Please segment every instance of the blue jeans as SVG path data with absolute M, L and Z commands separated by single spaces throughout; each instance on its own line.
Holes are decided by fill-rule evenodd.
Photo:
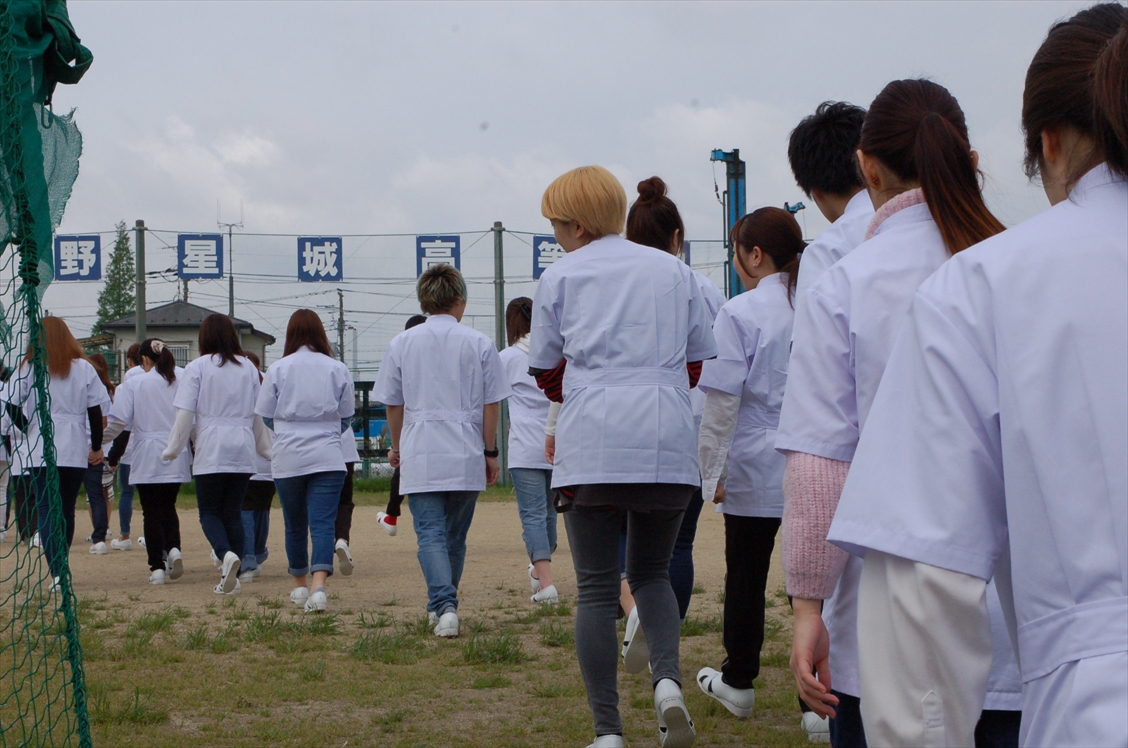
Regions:
M 109 531 L 108 524 L 109 520 L 107 503 L 105 497 L 102 484 L 103 465 L 89 465 L 83 476 L 83 484 L 86 490 L 87 498 L 91 513 L 93 528 L 91 542 L 95 544 L 105 541 Z
M 531 563 L 550 559 L 557 546 L 557 513 L 552 505 L 553 495 L 551 487 L 552 471 L 548 470 L 521 468 L 513 468 L 510 470 L 517 499 L 517 507 L 523 530 L 522 537 Z
M 245 540 L 241 567 L 242 571 L 254 570 L 268 558 L 267 540 L 269 531 L 270 510 L 243 510 L 241 514 Z
M 221 561 L 229 551 L 242 556 L 245 542 L 241 511 L 251 474 L 219 473 L 195 475 L 199 519 L 204 534 L 216 555 Z
M 466 550 L 466 537 L 474 514 L 478 491 L 450 491 L 446 492 L 412 494 L 407 498 L 418 543 L 418 558 L 428 589 L 427 611 L 440 614 L 458 607 L 457 590 L 464 566 Z
M 130 534 L 130 528 L 135 488 L 129 481 L 130 473 L 130 464 L 120 463 L 118 469 L 118 474 L 120 481 L 120 490 L 118 506 L 120 531 L 121 535 L 126 536 Z
M 285 543 L 289 566 L 288 573 L 297 577 L 319 571 L 333 573 L 335 536 L 334 529 L 338 505 L 346 471 L 329 471 L 278 479 L 274 481 L 283 511 L 285 527 Z M 309 550 L 309 540 L 312 540 L 312 565 Z

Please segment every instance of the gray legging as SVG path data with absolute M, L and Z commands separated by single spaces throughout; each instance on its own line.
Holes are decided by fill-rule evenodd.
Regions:
M 680 621 L 677 601 L 671 586 L 668 572 L 671 555 L 681 522 L 683 511 L 661 510 L 648 512 L 628 511 L 612 507 L 577 506 L 564 516 L 577 580 L 578 598 L 575 632 L 577 655 L 594 721 L 596 735 L 622 734 L 617 691 L 618 644 L 616 622 L 620 590 L 619 535 L 622 518 L 626 514 L 628 522 L 626 572 L 648 643 L 653 684 L 666 677 L 681 683 L 679 664 Z

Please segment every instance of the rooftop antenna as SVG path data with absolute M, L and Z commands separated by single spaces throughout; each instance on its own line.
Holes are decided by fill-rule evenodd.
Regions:
M 229 296 L 229 307 L 228 316 L 234 321 L 234 292 L 232 231 L 235 228 L 243 229 L 243 221 L 244 213 L 243 200 L 240 198 L 240 220 L 236 223 L 226 223 L 221 221 L 220 202 L 217 197 L 217 224 L 220 229 L 227 228 L 228 234 L 228 240 L 227 244 L 228 256 Z

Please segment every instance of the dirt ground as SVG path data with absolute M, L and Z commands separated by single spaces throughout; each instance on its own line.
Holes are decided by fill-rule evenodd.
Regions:
M 111 550 L 107 556 L 91 556 L 83 539 L 91 532 L 87 514 L 78 516 L 75 542 L 70 559 L 76 594 L 81 598 L 107 598 L 108 604 L 121 603 L 142 608 L 176 605 L 199 611 L 221 598 L 212 591 L 218 579 L 195 509 L 180 509 L 185 572 L 179 580 L 160 586 L 149 585 L 145 551 L 136 544 L 141 524 L 140 511 L 134 513 L 134 548 L 130 551 Z M 352 576 L 334 575 L 329 581 L 330 610 L 373 608 L 394 599 L 401 608 L 423 610 L 427 601 L 425 585 L 416 557 L 416 540 L 406 507 L 396 537 L 389 537 L 375 522 L 380 506 L 356 506 L 350 547 L 357 567 Z M 527 563 L 515 501 L 479 501 L 468 539 L 467 561 L 460 588 L 460 614 L 463 619 L 512 599 L 509 588 L 528 589 L 525 573 Z M 690 613 L 711 614 L 719 611 L 718 595 L 724 587 L 724 519 L 707 505 L 700 516 L 694 555 L 696 583 L 708 591 L 695 596 Z M 286 572 L 282 512 L 276 505 L 271 514 L 270 556 L 259 579 L 242 587 L 241 595 L 287 600 L 293 582 Z M 559 524 L 559 544 L 553 573 L 562 601 L 576 602 L 575 580 L 562 520 Z M 778 540 L 767 589 L 773 591 L 784 585 Z M 116 512 L 111 525 L 116 526 Z

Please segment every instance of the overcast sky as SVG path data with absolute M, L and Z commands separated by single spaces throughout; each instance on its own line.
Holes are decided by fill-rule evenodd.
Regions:
M 217 199 L 225 221 L 236 221 L 243 201 L 245 233 L 332 235 L 485 231 L 498 219 L 512 230 L 548 233 L 538 205 L 545 185 L 571 167 L 595 163 L 611 168 L 633 197 L 636 182 L 655 173 L 666 180 L 684 215 L 690 240 L 720 239 L 722 220 L 713 185 L 725 175 L 708 161 L 712 148 L 739 148 L 748 165 L 748 208 L 804 200 L 785 161 L 788 131 L 823 100 L 840 99 L 866 106 L 890 79 L 926 76 L 948 87 L 962 104 L 987 177 L 988 204 L 1008 226 L 1048 207 L 1042 191 L 1023 177 L 1020 108 L 1025 69 L 1051 23 L 1088 4 L 1075 2 L 527 3 L 201 2 L 70 2 L 71 20 L 96 59 L 81 84 L 56 91 L 55 111 L 74 109 L 84 140 L 81 172 L 59 233 L 108 231 L 121 219 L 171 231 L 147 243 L 150 271 L 175 265 L 174 232 L 215 231 Z M 350 323 L 360 331 L 360 360 L 373 365 L 413 304 L 414 240 L 406 239 L 345 239 L 346 306 Z M 336 305 L 336 288 L 294 284 L 296 240 L 235 236 L 236 313 L 281 338 L 290 311 L 298 305 Z M 55 284 L 47 292 L 46 305 L 84 335 L 93 321 L 98 284 Z M 533 292 L 528 245 L 506 236 L 507 298 Z M 462 268 L 471 279 L 492 277 L 492 240 L 486 236 L 468 252 Z M 193 282 L 191 300 L 226 312 L 226 282 Z M 173 279 L 153 278 L 149 287 L 150 303 L 170 300 L 179 292 Z M 472 313 L 491 314 L 492 285 L 474 284 Z M 693 260 L 719 281 L 718 252 L 703 244 Z M 799 216 L 811 238 L 826 226 L 813 205 Z M 473 324 L 488 332 L 493 322 L 481 316 Z

